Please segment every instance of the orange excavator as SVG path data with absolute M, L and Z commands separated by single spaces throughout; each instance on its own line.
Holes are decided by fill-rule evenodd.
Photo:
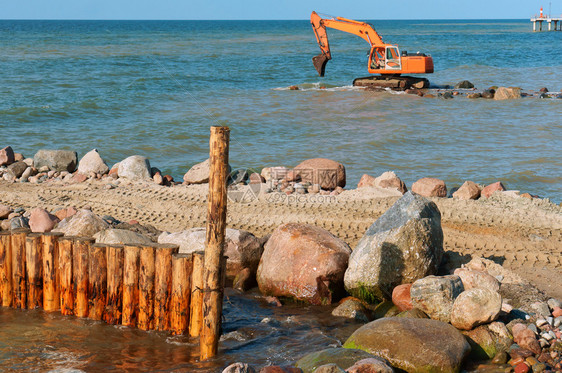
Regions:
M 390 77 L 401 80 L 416 79 L 408 77 L 398 77 L 402 74 L 418 74 L 433 73 L 434 69 L 432 57 L 418 52 L 414 54 L 409 54 L 405 52 L 400 53 L 398 46 L 390 44 L 384 43 L 381 37 L 370 24 L 356 21 L 340 17 L 322 17 L 313 11 L 311 15 L 311 22 L 313 30 L 322 53 L 320 55 L 313 57 L 313 64 L 320 76 L 324 76 L 326 64 L 331 59 L 331 55 L 326 28 L 328 27 L 357 35 L 365 40 L 369 43 L 371 48 L 369 53 L 368 66 L 368 72 L 372 74 L 381 74 L 381 77 L 373 76 L 364 79 L 370 79 L 371 81 L 386 80 Z

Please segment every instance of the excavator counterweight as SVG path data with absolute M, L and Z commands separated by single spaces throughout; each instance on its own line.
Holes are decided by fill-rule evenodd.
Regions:
M 403 74 L 420 74 L 433 73 L 434 68 L 432 57 L 423 53 L 409 54 L 405 52 L 400 53 L 398 46 L 382 42 L 382 38 L 370 24 L 356 21 L 340 17 L 322 17 L 313 11 L 311 15 L 311 22 L 321 53 L 313 58 L 313 64 L 320 76 L 324 76 L 326 65 L 331 58 L 330 48 L 326 28 L 332 28 L 359 36 L 369 43 L 370 47 L 368 62 L 368 72 L 372 74 L 380 74 L 385 78 L 381 80 L 388 81 L 389 75 L 395 78 Z M 380 77 L 370 77 L 374 82 Z M 428 80 L 420 78 L 409 78 L 416 80 Z M 401 77 L 403 81 L 405 77 Z

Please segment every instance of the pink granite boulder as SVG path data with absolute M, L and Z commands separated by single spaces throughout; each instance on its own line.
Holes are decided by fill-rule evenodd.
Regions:
M 481 192 L 481 196 L 485 198 L 488 198 L 493 195 L 496 191 L 500 191 L 501 192 L 506 190 L 502 183 L 498 181 L 483 188 Z
M 52 230 L 59 221 L 59 219 L 44 209 L 40 208 L 36 208 L 31 211 L 31 214 L 29 220 L 29 225 L 32 231 L 40 233 L 49 232 Z
M 8 146 L 0 150 L 0 166 L 10 165 L 11 164 L 15 162 L 15 156 L 13 150 L 10 146 Z
M 302 162 L 293 169 L 295 172 L 295 176 L 298 176 L 302 182 L 308 182 L 312 184 L 319 184 L 322 189 L 331 190 L 336 189 L 338 186 L 344 188 L 346 184 L 346 174 L 345 167 L 340 163 L 329 159 L 321 158 L 317 158 L 313 159 L 309 159 Z
M 465 181 L 459 189 L 453 193 L 453 198 L 465 200 L 475 200 L 479 198 L 481 193 L 480 188 L 477 184 L 471 181 Z
M 413 284 L 403 284 L 397 286 L 393 289 L 392 296 L 392 303 L 397 306 L 400 311 L 405 311 L 409 310 L 413 308 L 412 302 L 410 294 L 410 290 Z
M 412 186 L 412 192 L 420 195 L 426 197 L 447 197 L 447 189 L 444 181 L 439 179 L 433 178 L 423 178 L 416 181 Z

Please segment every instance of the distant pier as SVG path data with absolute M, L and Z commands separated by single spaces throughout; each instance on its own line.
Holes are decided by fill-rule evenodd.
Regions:
M 542 31 L 543 27 L 543 22 L 549 23 L 548 24 L 548 31 L 562 31 L 562 17 L 553 18 L 549 17 L 533 17 L 530 19 L 533 24 L 533 31 L 537 31 Z M 537 22 L 538 24 L 538 30 L 537 29 Z

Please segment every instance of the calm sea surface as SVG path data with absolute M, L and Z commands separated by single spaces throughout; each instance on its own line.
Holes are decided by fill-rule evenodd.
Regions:
M 207 159 L 209 127 L 216 124 L 231 126 L 230 160 L 233 167 L 257 168 L 280 165 L 291 167 L 308 158 L 327 157 L 346 165 L 349 187 L 354 187 L 364 172 L 376 176 L 391 169 L 409 185 L 419 178 L 429 176 L 444 179 L 450 188 L 469 180 L 484 184 L 500 180 L 509 188 L 562 201 L 562 100 L 529 98 L 515 101 L 426 99 L 402 94 L 365 92 L 351 87 L 352 79 L 366 75 L 368 44 L 352 35 L 329 29 L 333 60 L 328 63 L 325 78 L 318 78 L 310 59 L 320 52 L 308 21 L 0 21 L 0 148 L 9 145 L 30 158 L 40 148 L 78 150 L 79 156 L 96 147 L 109 165 L 135 154 L 147 155 L 153 165 L 179 179 L 194 164 Z M 327 310 L 287 308 L 276 310 L 262 307 L 257 301 L 233 296 L 226 306 L 224 356 L 208 366 L 193 363 L 196 355 L 190 342 L 160 334 L 128 330 L 36 311 L 28 312 L 0 309 L 0 362 L 4 370 L 40 370 L 74 368 L 86 370 L 211 370 L 237 360 L 258 364 L 291 362 L 306 352 L 337 344 L 357 326 L 333 322 Z M 531 23 L 526 21 L 373 21 L 385 41 L 398 44 L 402 50 L 432 54 L 436 72 L 428 77 L 434 85 L 452 85 L 466 78 L 482 89 L 494 85 L 520 87 L 529 92 L 546 86 L 552 91 L 562 90 L 562 32 L 533 33 Z M 287 89 L 298 84 L 300 91 Z

